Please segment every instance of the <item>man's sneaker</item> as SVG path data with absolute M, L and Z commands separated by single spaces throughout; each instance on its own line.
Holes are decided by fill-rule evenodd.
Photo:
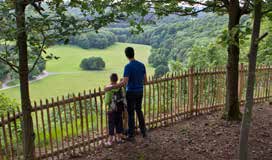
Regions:
M 128 136 L 128 130 L 124 130 L 123 135 Z
M 113 146 L 111 145 L 113 145 L 111 141 L 108 141 L 104 143 L 105 147 L 108 147 L 106 148 L 111 147 Z

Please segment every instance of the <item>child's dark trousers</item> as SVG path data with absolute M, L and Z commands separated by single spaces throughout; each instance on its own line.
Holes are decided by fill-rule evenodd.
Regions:
M 115 129 L 117 134 L 119 134 L 123 133 L 123 127 L 122 112 L 114 111 L 109 111 L 108 114 L 108 123 L 109 135 L 112 136 L 114 135 L 114 129 Z

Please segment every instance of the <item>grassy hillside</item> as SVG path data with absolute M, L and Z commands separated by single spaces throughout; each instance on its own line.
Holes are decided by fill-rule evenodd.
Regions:
M 109 82 L 109 75 L 114 72 L 118 73 L 119 76 L 122 76 L 123 70 L 124 65 L 128 62 L 124 54 L 124 49 L 128 46 L 134 47 L 136 54 L 136 58 L 146 64 L 148 74 L 153 74 L 153 69 L 149 66 L 147 64 L 148 55 L 150 54 L 150 47 L 145 45 L 132 44 L 126 43 L 116 43 L 116 44 L 103 50 L 97 49 L 85 50 L 77 47 L 71 46 L 56 46 L 48 49 L 47 53 L 52 53 L 62 58 L 58 60 L 52 60 L 47 62 L 47 70 L 50 74 L 49 76 L 41 80 L 31 83 L 30 88 L 30 92 L 32 100 L 35 100 L 65 95 L 69 93 L 77 93 L 86 90 L 93 89 L 98 87 L 102 87 Z M 103 58 L 106 63 L 106 68 L 102 71 L 83 71 L 79 66 L 82 59 L 90 56 L 98 56 Z M 6 94 L 12 98 L 19 100 L 19 87 L 0 91 Z

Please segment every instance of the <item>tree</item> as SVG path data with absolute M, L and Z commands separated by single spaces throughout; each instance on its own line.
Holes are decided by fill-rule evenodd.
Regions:
M 117 1 L 105 1 L 101 0 L 87 1 L 77 1 L 55 0 L 50 1 L 36 0 L 7 0 L 3 1 L 0 1 L 0 18 L 1 22 L 0 27 L 0 39 L 6 43 L 14 43 L 10 49 L 0 53 L 0 60 L 11 68 L 15 72 L 19 73 L 22 115 L 23 122 L 22 126 L 23 136 L 23 144 L 24 160 L 30 160 L 34 159 L 34 141 L 35 135 L 33 129 L 33 123 L 31 115 L 31 104 L 29 92 L 29 78 L 28 76 L 33 70 L 41 58 L 45 57 L 49 59 L 56 58 L 53 54 L 46 52 L 46 48 L 58 42 L 68 43 L 70 36 L 77 34 L 80 32 L 87 32 L 91 30 L 96 30 L 118 19 L 131 15 L 131 14 L 124 15 L 122 11 L 125 7 L 128 13 L 133 13 L 133 8 L 127 8 L 123 2 Z M 75 15 L 68 13 L 73 9 L 77 8 L 80 14 L 75 16 Z M 29 66 L 29 60 L 33 58 L 34 60 L 33 66 Z M 29 56 L 30 51 L 34 53 L 35 56 Z M 134 4 L 130 6 L 140 7 Z M 11 59 L 14 55 L 16 57 Z
M 254 18 L 253 29 L 251 37 L 251 44 L 248 59 L 249 59 L 248 72 L 247 87 L 246 96 L 246 100 L 243 118 L 242 121 L 240 135 L 240 149 L 239 156 L 240 160 L 247 160 L 248 158 L 248 138 L 251 120 L 252 115 L 252 111 L 254 94 L 254 88 L 255 78 L 257 55 L 259 43 L 267 34 L 267 33 L 264 34 L 260 37 L 261 20 L 264 13 L 266 13 L 267 12 L 262 12 L 262 8 L 264 1 L 260 0 L 254 0 Z
M 228 47 L 227 73 L 226 78 L 226 100 L 225 115 L 227 119 L 232 120 L 239 120 L 241 119 L 241 115 L 239 107 L 238 92 L 238 84 L 239 64 L 239 56 L 240 52 L 239 45 L 239 34 L 240 30 L 239 29 L 240 19 L 242 15 L 249 12 L 248 10 L 249 2 L 250 1 L 245 1 L 243 7 L 240 7 L 240 1 L 238 0 L 224 0 L 223 2 L 227 9 L 229 15 L 228 32 L 230 39 L 230 41 Z

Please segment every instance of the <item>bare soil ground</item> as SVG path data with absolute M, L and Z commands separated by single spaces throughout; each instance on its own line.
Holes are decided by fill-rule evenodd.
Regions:
M 87 160 L 91 159 L 100 160 L 184 160 L 233 160 L 238 159 L 239 145 L 239 138 L 240 122 L 227 122 L 221 119 L 221 112 L 215 112 L 217 113 L 205 114 L 200 116 L 185 120 L 170 126 L 152 130 L 148 132 L 149 140 L 144 139 L 140 136 L 137 136 L 135 143 L 127 142 L 125 144 L 115 145 L 111 148 L 105 148 L 101 147 L 97 152 L 84 155 L 81 157 L 75 158 L 72 160 Z M 267 104 L 263 104 L 254 106 L 253 122 L 251 126 L 249 141 L 249 147 L 250 159 L 255 160 L 272 160 L 272 106 Z

